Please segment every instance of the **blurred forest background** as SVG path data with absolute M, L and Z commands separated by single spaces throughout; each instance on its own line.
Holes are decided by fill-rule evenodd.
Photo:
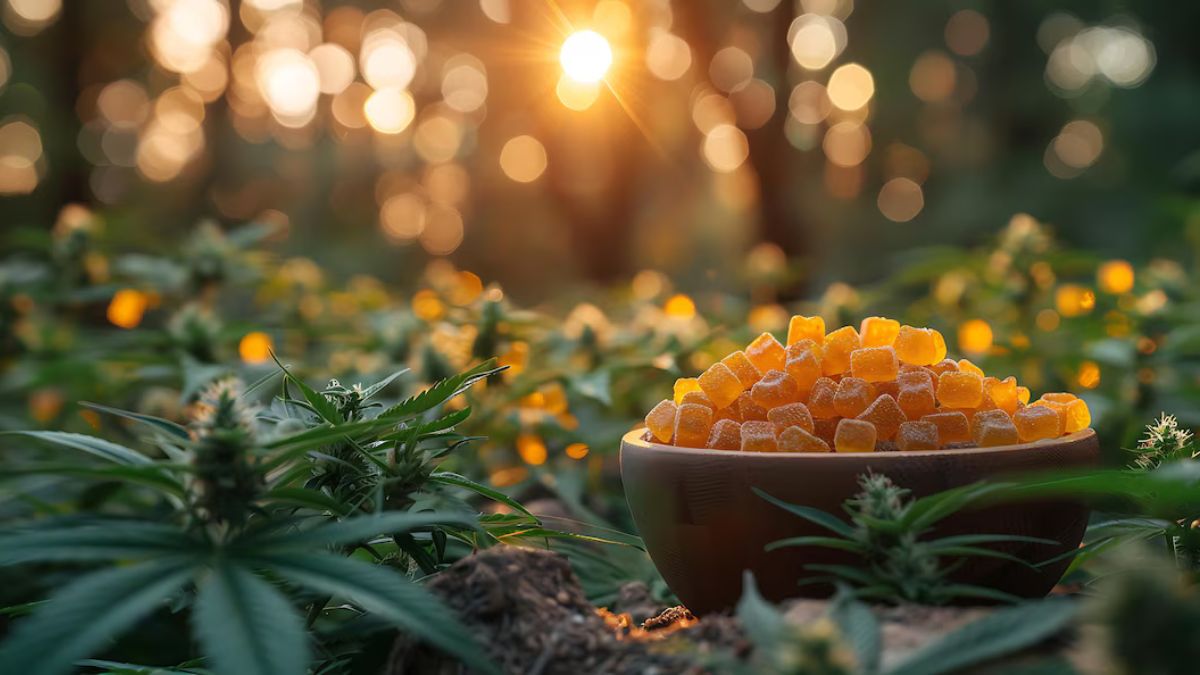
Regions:
M 937 244 L 972 245 L 988 241 L 1018 212 L 1050 224 L 1060 240 L 1108 258 L 1177 258 L 1199 247 L 1200 111 L 1200 3 L 988 2 L 856 3 L 852 0 L 587 0 L 396 0 L 369 2 L 294 0 L 3 0 L 0 46 L 0 194 L 8 249 L 19 226 L 48 229 L 68 202 L 102 211 L 108 240 L 165 249 L 205 218 L 228 224 L 259 220 L 287 225 L 278 250 L 310 258 L 335 274 L 372 273 L 391 284 L 411 284 L 431 257 L 446 256 L 525 302 L 545 301 L 565 286 L 630 279 L 638 270 L 657 269 L 692 292 L 741 285 L 756 267 L 786 265 L 785 281 L 771 287 L 783 299 L 813 296 L 833 282 L 875 282 L 901 270 L 907 250 Z M 593 29 L 611 45 L 612 63 L 601 82 L 573 79 L 560 64 L 560 48 L 568 34 Z

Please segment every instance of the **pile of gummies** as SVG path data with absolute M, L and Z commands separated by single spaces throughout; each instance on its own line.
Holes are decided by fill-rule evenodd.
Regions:
M 1010 376 L 1004 379 L 988 376 L 971 361 L 948 359 L 944 338 L 936 329 L 912 327 L 884 317 L 864 318 L 858 330 L 849 325 L 827 333 L 822 317 L 793 316 L 790 322 L 786 347 L 768 332 L 757 337 L 743 350 L 734 351 L 694 378 L 681 378 L 675 382 L 673 399 L 660 402 L 646 415 L 646 440 L 686 447 L 757 452 L 849 452 L 937 450 L 947 448 L 1002 446 L 1055 438 L 1088 428 L 1091 420 L 1086 402 L 1069 393 L 1048 393 L 1030 404 L 1030 391 Z

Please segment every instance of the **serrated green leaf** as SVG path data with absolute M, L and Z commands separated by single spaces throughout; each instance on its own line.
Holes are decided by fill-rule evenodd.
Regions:
M 439 381 L 427 389 L 381 412 L 378 419 L 398 419 L 421 414 L 441 404 L 460 393 L 477 381 L 502 371 L 507 367 L 493 368 L 494 360 L 489 360 L 467 371 Z
M 783 641 L 786 630 L 786 622 L 782 614 L 762 597 L 758 590 L 752 573 L 748 570 L 743 573 L 743 585 L 742 594 L 736 607 L 736 614 L 751 641 L 759 648 L 771 651 Z
M 18 621 L 9 636 L 0 646 L 0 672 L 27 675 L 62 675 L 72 671 L 74 662 L 101 650 L 108 641 L 130 628 L 139 620 L 159 607 L 191 577 L 194 567 L 192 560 L 163 559 L 91 573 L 63 587 L 31 617 Z
M 319 511 L 325 511 L 338 516 L 344 516 L 353 511 L 350 507 L 325 493 L 318 490 L 296 487 L 278 487 L 269 490 L 265 496 L 271 503 L 303 507 Z
M 430 481 L 439 484 L 467 489 L 487 498 L 505 505 L 514 510 L 536 519 L 532 513 L 528 511 L 524 505 L 500 491 L 472 480 L 464 476 L 450 472 L 436 472 L 430 475 Z
M 0 480 L 10 480 L 33 475 L 52 475 L 126 482 L 156 489 L 179 498 L 185 493 L 182 483 L 167 472 L 171 467 L 158 463 L 146 465 L 114 465 L 92 466 L 80 464 L 53 463 L 5 468 Z
M 362 400 L 368 400 L 381 391 L 402 375 L 410 371 L 407 367 L 391 374 L 387 377 L 363 389 L 362 396 Z
M 345 599 L 382 619 L 412 633 L 448 653 L 459 658 L 469 666 L 486 673 L 499 673 L 469 632 L 454 616 L 450 610 L 429 592 L 390 569 L 330 554 L 313 553 L 305 556 L 275 555 L 259 555 L 247 560 L 297 584 L 318 592 Z
M 0 431 L 0 435 L 15 435 L 24 436 L 41 440 L 80 451 L 115 463 L 127 465 L 139 465 L 152 463 L 151 459 L 127 447 L 99 438 L 75 433 L 55 431 Z
M 336 406 L 323 395 L 312 388 L 299 378 L 295 377 L 279 360 L 275 353 L 271 352 L 272 357 L 276 364 L 283 372 L 287 380 L 294 384 L 300 389 L 305 400 L 315 414 L 325 421 L 336 425 L 345 421 Z
M 473 516 L 455 513 L 429 512 L 413 513 L 386 512 L 378 514 L 355 517 L 336 522 L 324 523 L 310 529 L 248 538 L 241 546 L 255 551 L 266 550 L 275 551 L 289 549 L 309 550 L 360 543 L 381 535 L 403 532 L 439 525 L 452 525 L 469 528 L 477 526 L 477 519 Z
M 242 675 L 304 675 L 311 658 L 306 631 L 301 617 L 282 594 L 251 571 L 225 560 L 220 560 L 200 583 L 193 615 L 193 625 L 197 638 L 218 672 Z
M 855 599 L 852 592 L 842 586 L 833 600 L 829 610 L 829 615 L 853 651 L 860 675 L 872 675 L 878 671 L 882 647 L 882 637 L 879 622 L 869 608 Z
M 779 540 L 771 542 L 763 548 L 767 551 L 772 551 L 782 548 L 804 546 L 816 546 L 841 550 L 862 554 L 867 551 L 866 546 L 859 542 L 850 539 L 816 536 L 802 536 Z

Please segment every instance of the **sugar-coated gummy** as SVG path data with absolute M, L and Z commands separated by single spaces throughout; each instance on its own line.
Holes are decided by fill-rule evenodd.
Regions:
M 799 388 L 795 380 L 785 372 L 780 370 L 773 370 L 766 373 L 761 380 L 754 385 L 751 390 L 751 398 L 758 404 L 767 410 L 778 406 L 797 401 L 800 393 Z
M 939 445 L 944 446 L 949 444 L 966 442 L 971 440 L 970 424 L 966 415 L 961 412 L 955 411 L 951 412 L 941 412 L 923 416 L 920 421 L 932 422 L 938 429 Z
M 762 376 L 757 367 L 751 362 L 744 352 L 739 350 L 733 352 L 721 360 L 734 374 L 740 382 L 743 389 L 748 389 Z
M 861 346 L 857 331 L 852 327 L 846 326 L 834 331 L 826 336 L 824 344 L 824 351 L 822 361 L 822 367 L 825 375 L 834 375 L 844 373 L 850 369 L 850 354 Z
M 868 382 L 888 382 L 897 379 L 899 364 L 894 349 L 890 346 L 879 346 L 875 347 L 865 347 L 851 352 L 851 374 Z
M 915 450 L 935 450 L 939 448 L 939 431 L 937 425 L 931 422 L 919 420 L 902 422 L 897 432 L 896 439 L 897 449 L 902 451 Z
M 721 419 L 714 424 L 710 432 L 706 447 L 723 450 L 739 450 L 741 446 L 741 425 L 733 420 Z
M 994 377 L 984 377 L 984 392 L 997 407 L 1011 415 L 1017 410 L 1018 404 L 1016 379 L 1010 376 L 1002 380 Z
M 767 421 L 767 409 L 762 407 L 753 400 L 750 390 L 741 394 L 736 402 L 742 421 Z
M 893 319 L 875 316 L 864 318 L 860 324 L 859 333 L 862 347 L 892 346 L 898 334 L 900 327 L 899 322 Z
M 682 403 L 683 396 L 687 393 L 693 391 L 701 391 L 700 386 L 697 378 L 679 378 L 675 381 L 673 391 L 674 397 L 673 399 L 676 405 Z
M 798 426 L 791 426 L 778 435 L 778 451 L 785 452 L 831 452 L 831 447 L 826 441 L 812 434 Z
M 834 401 L 838 385 L 833 379 L 826 377 L 821 377 L 814 383 L 807 404 L 811 413 L 816 419 L 837 417 Z
M 894 398 L 889 395 L 882 395 L 875 399 L 856 419 L 870 423 L 876 428 L 878 440 L 890 440 L 894 438 L 901 424 L 908 419 Z
M 813 434 L 832 446 L 837 426 L 842 418 L 834 417 L 828 418 L 815 418 Z
M 963 358 L 957 362 L 959 372 L 966 372 L 974 374 L 983 379 L 985 375 L 982 369 L 967 359 Z
M 876 397 L 875 389 L 872 384 L 860 378 L 854 377 L 843 377 L 839 382 L 833 399 L 834 409 L 837 415 L 843 417 L 854 417 L 866 409 Z
M 795 402 L 776 407 L 768 410 L 768 419 L 775 427 L 777 433 L 781 433 L 789 427 L 797 426 L 809 432 L 813 432 L 814 426 L 813 419 L 805 403 Z
M 938 361 L 936 339 L 931 329 L 919 328 L 905 325 L 901 326 L 893 343 L 893 347 L 899 360 L 915 365 L 930 365 Z
M 698 404 L 683 404 L 678 407 L 675 423 L 675 445 L 681 447 L 704 448 L 708 440 L 713 421 L 713 413 L 711 409 Z
M 716 407 L 725 407 L 731 404 L 745 390 L 741 382 L 729 367 L 723 363 L 718 362 L 713 364 L 701 374 L 698 380 L 700 387 Z
M 702 405 L 715 410 L 716 407 L 710 398 L 702 391 L 692 391 L 685 394 L 681 400 L 680 404 L 694 403 Z
M 764 374 L 771 370 L 783 370 L 786 360 L 786 353 L 784 348 L 772 334 L 764 332 L 752 341 L 744 350 L 745 354 L 760 372 Z
M 785 366 L 785 371 L 795 380 L 802 395 L 809 393 L 818 378 L 822 377 L 822 369 L 819 358 L 810 350 L 806 350 L 788 359 Z
M 1019 435 L 1016 428 L 1011 419 L 1001 411 L 997 411 L 1001 415 L 981 420 L 977 419 L 984 415 L 976 415 L 977 420 L 972 429 L 974 441 L 980 447 L 993 447 L 1020 443 Z
M 777 439 L 773 425 L 769 422 L 743 422 L 740 430 L 741 450 L 749 452 L 774 452 L 778 450 Z
M 1025 406 L 1014 412 L 1013 421 L 1022 442 L 1030 442 L 1039 440 L 1056 438 L 1062 435 L 1064 431 L 1064 417 L 1048 406 Z
M 821 360 L 824 350 L 824 343 L 823 339 L 819 341 L 807 338 L 805 338 L 788 345 L 785 349 L 785 360 L 789 360 L 806 351 L 810 351 L 816 358 L 818 362 Z
M 663 400 L 652 409 L 645 417 L 645 424 L 656 440 L 662 443 L 670 443 L 674 432 L 675 419 L 677 410 L 676 404 L 670 400 Z
M 939 376 L 937 394 L 939 403 L 942 407 L 957 408 L 976 408 L 983 402 L 982 378 L 972 373 L 956 372 L 944 372 Z
M 875 426 L 868 422 L 852 419 L 841 419 L 835 431 L 834 445 L 837 452 L 874 452 L 877 434 Z
M 790 318 L 786 344 L 791 345 L 803 339 L 810 339 L 816 341 L 823 341 L 825 334 L 825 323 L 823 318 L 819 316 L 809 317 L 797 315 Z

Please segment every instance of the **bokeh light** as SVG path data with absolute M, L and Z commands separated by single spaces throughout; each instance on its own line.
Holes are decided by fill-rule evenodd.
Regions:
M 598 83 L 605 75 L 612 64 L 614 54 L 606 38 L 592 30 L 583 30 L 574 33 L 567 37 L 560 50 L 559 59 L 564 72 L 571 78 L 582 83 Z
M 405 130 L 412 122 L 416 113 L 415 103 L 410 93 L 406 91 L 392 88 L 377 90 L 366 99 L 363 109 L 367 121 L 375 130 L 385 134 L 397 134 Z
M 508 140 L 502 148 L 499 159 L 502 170 L 512 180 L 522 183 L 528 183 L 537 180 L 547 168 L 547 156 L 544 146 L 534 137 L 527 135 L 519 135 Z
M 877 203 L 881 213 L 890 220 L 897 222 L 906 222 L 916 217 L 924 207 L 924 196 L 921 186 L 909 178 L 898 177 L 887 181 L 879 192 Z
M 859 64 L 852 63 L 840 66 L 831 75 L 827 86 L 829 98 L 833 105 L 845 111 L 853 111 L 861 109 L 870 101 L 874 94 L 874 79 L 868 70 Z

